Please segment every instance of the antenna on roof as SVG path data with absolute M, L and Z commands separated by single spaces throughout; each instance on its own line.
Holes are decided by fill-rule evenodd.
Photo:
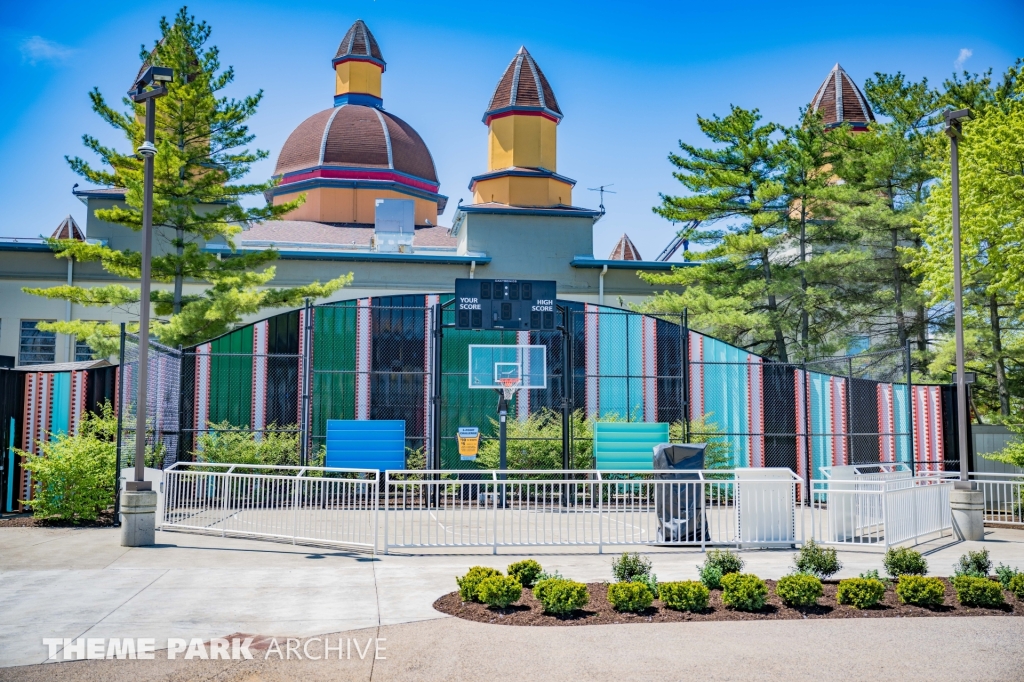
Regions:
M 589 191 L 598 191 L 600 195 L 600 201 L 599 206 L 601 214 L 604 215 L 605 213 L 605 208 L 603 204 L 603 193 L 608 193 L 613 194 L 617 192 L 606 189 L 606 188 L 614 185 L 614 183 L 609 183 L 611 184 L 602 185 L 596 188 L 588 188 Z

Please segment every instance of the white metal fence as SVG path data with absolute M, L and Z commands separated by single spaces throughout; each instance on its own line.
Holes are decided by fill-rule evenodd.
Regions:
M 970 478 L 984 494 L 985 502 L 985 523 L 993 525 L 1024 525 L 1024 474 L 986 473 L 971 473 Z
M 597 546 L 601 552 L 606 545 L 674 545 L 795 546 L 803 541 L 803 504 L 796 490 L 800 481 L 789 469 L 760 469 L 740 471 L 514 471 L 387 471 L 383 477 L 384 551 L 399 548 L 489 547 L 496 553 L 499 547 L 546 546 Z
M 377 514 L 379 495 L 377 470 L 194 463 L 176 463 L 164 471 L 162 490 L 164 501 L 161 529 L 291 541 L 295 543 L 339 545 L 376 551 L 378 533 Z

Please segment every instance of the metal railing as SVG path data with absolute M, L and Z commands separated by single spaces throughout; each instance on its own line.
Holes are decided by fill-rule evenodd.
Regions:
M 196 463 L 176 463 L 164 471 L 162 490 L 164 501 L 161 529 L 267 539 L 289 540 L 293 543 L 338 545 L 376 551 L 378 536 L 377 514 L 379 497 L 378 472 L 374 470 L 258 465 Z
M 970 478 L 984 494 L 985 503 L 984 516 L 984 523 L 992 525 L 1024 525 L 1024 474 L 986 473 L 971 473 Z
M 789 469 L 740 472 L 729 470 L 659 471 L 554 470 L 514 471 L 484 470 L 460 474 L 449 470 L 389 471 L 384 473 L 384 552 L 394 548 L 423 548 L 488 547 L 496 554 L 498 547 L 548 546 L 619 546 L 652 545 L 705 547 L 709 545 L 758 546 L 795 546 L 803 541 L 803 503 L 796 491 L 800 481 Z
M 811 515 L 812 537 L 819 543 L 885 548 L 910 541 L 918 542 L 922 537 L 953 531 L 949 497 L 954 482 L 941 476 L 927 476 L 888 478 L 867 478 L 880 472 L 873 472 L 853 479 L 820 479 L 812 481 L 810 509 Z M 881 472 L 886 475 L 893 475 L 899 472 Z

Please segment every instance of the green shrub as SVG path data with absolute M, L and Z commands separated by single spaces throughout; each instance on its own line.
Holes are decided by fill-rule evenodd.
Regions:
M 703 565 L 698 566 L 701 582 L 709 589 L 720 589 L 723 576 L 732 573 L 738 573 L 742 570 L 744 562 L 738 555 L 728 550 L 708 550 Z
M 607 596 L 608 600 L 616 610 L 628 612 L 641 612 L 650 607 L 655 596 L 644 582 L 617 582 L 609 585 Z
M 859 574 L 859 578 L 864 579 L 870 579 L 877 580 L 886 584 L 890 582 L 888 578 L 883 578 L 877 569 L 871 569 L 871 570 L 863 572 Z
M 708 608 L 710 592 L 706 586 L 698 581 L 665 582 L 659 585 L 660 597 L 663 603 L 669 608 L 682 611 L 701 612 Z
M 520 582 L 523 587 L 532 588 L 538 580 L 539 577 L 543 572 L 542 566 L 535 560 L 530 559 L 513 563 L 507 567 L 507 572 L 508 576 L 515 578 Z
M 885 584 L 879 580 L 874 579 L 854 578 L 840 581 L 837 593 L 837 599 L 840 604 L 846 604 L 861 609 L 873 607 L 881 600 L 885 592 Z
M 264 431 L 251 431 L 248 426 L 238 426 L 225 421 L 219 423 L 209 423 L 210 430 L 199 435 L 192 453 L 197 462 L 292 466 L 298 465 L 300 460 L 300 437 L 296 424 L 279 426 L 275 422 L 268 425 Z M 316 453 L 310 466 L 323 466 L 322 453 Z
M 758 611 L 765 606 L 768 593 L 768 588 L 765 582 L 753 574 L 730 573 L 722 577 L 722 601 L 726 606 L 744 611 Z
M 652 564 L 649 559 L 634 552 L 635 553 L 623 553 L 620 557 L 613 559 L 612 566 L 612 573 L 616 582 L 634 582 L 651 574 Z
M 888 576 L 895 579 L 905 575 L 923 576 L 927 574 L 927 562 L 921 553 L 909 548 L 899 547 L 888 549 L 883 560 L 883 565 Z
M 562 469 L 562 412 L 543 408 L 530 414 L 526 420 L 511 419 L 507 421 L 507 465 L 509 469 Z M 593 469 L 593 418 L 587 418 L 583 410 L 577 410 L 570 413 L 571 427 L 573 434 L 570 469 Z M 497 419 L 490 418 L 491 439 L 481 430 L 482 439 L 477 458 L 478 465 L 485 469 L 498 469 L 500 464 L 499 440 L 497 436 L 501 428 Z
M 981 578 L 988 578 L 992 568 L 992 563 L 987 549 L 979 551 L 970 551 L 960 557 L 958 561 L 954 566 L 954 577 L 967 576 Z
M 549 571 L 543 570 L 536 578 L 534 584 L 535 585 L 544 580 L 551 579 L 556 579 L 565 580 L 566 578 L 557 570 L 553 571 Z
M 836 550 L 832 548 L 823 548 L 811 539 L 801 547 L 798 554 L 793 558 L 797 572 L 824 578 L 830 577 L 842 569 L 842 564 L 838 559 Z
M 952 579 L 958 600 L 963 606 L 976 607 L 997 608 L 1005 604 L 1000 584 L 987 578 L 976 577 L 967 575 L 962 575 Z
M 1022 573 L 1017 569 L 1000 563 L 995 570 L 998 579 L 1003 589 L 1010 590 L 1010 585 L 1014 577 Z
M 31 473 L 33 495 L 31 501 L 22 501 L 31 506 L 35 518 L 55 518 L 74 523 L 96 520 L 101 512 L 113 505 L 116 485 L 116 451 L 117 417 L 109 403 L 103 403 L 98 414 L 86 413 L 80 422 L 78 435 L 60 433 L 50 440 L 37 442 L 42 453 L 34 454 L 18 450 L 13 451 L 24 458 L 23 467 Z
M 1019 573 L 1010 580 L 1007 589 L 1015 595 L 1018 600 L 1024 600 L 1024 573 Z
M 944 603 L 945 587 L 941 580 L 917 575 L 903 575 L 899 578 L 896 588 L 896 593 L 901 603 L 930 608 L 940 606 Z
M 533 591 L 534 595 L 542 604 L 545 612 L 557 615 L 567 615 L 586 606 L 589 602 L 589 594 L 585 584 L 570 580 L 555 578 L 548 578 L 537 583 Z
M 501 572 L 492 568 L 480 566 L 475 566 L 470 568 L 466 575 L 461 577 L 456 578 L 461 599 L 465 602 L 472 601 L 480 601 L 478 593 L 478 589 L 480 585 L 485 579 L 497 576 L 501 576 Z
M 519 600 L 522 593 L 522 584 L 513 577 L 497 575 L 486 578 L 479 583 L 477 594 L 479 600 L 493 607 L 506 608 L 511 604 Z
M 776 586 L 776 593 L 786 605 L 794 607 L 803 607 L 816 605 L 818 599 L 823 595 L 823 587 L 820 579 L 815 576 L 804 574 L 793 574 L 781 578 Z

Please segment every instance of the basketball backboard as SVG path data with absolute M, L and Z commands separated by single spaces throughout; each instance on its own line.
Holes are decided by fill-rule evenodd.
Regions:
M 503 389 L 511 380 L 516 379 L 516 389 L 542 389 L 547 388 L 546 347 L 539 345 L 469 345 L 469 388 L 478 389 Z

